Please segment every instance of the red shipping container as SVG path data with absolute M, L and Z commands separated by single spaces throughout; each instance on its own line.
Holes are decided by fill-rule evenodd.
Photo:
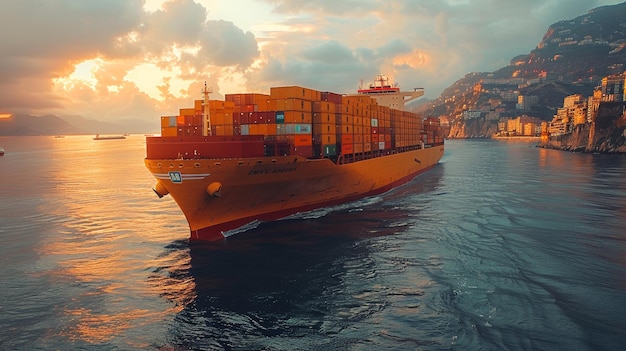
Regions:
M 344 144 L 353 144 L 354 140 L 353 135 L 351 134 L 341 134 L 341 143 Z
M 341 104 L 342 102 L 342 95 L 340 94 L 329 92 L 321 92 L 321 99 L 322 101 L 326 101 L 337 104 Z
M 311 146 L 296 146 L 295 145 L 293 154 L 296 155 L 309 158 L 313 157 L 313 147 Z
M 341 148 L 341 154 L 345 154 L 343 155 L 349 154 L 353 154 L 354 152 L 353 144 L 342 143 Z
M 264 155 L 264 144 L 262 136 L 234 136 L 214 137 L 192 136 L 185 136 L 183 140 L 179 137 L 150 137 L 146 138 L 148 158 L 176 158 L 180 155 L 190 156 L 195 155 L 211 158 L 217 157 L 221 158 L 228 157 L 259 157 Z
M 267 112 L 262 112 L 264 115 L 264 123 L 269 124 L 276 124 L 276 112 L 274 111 L 265 111 Z
M 312 135 L 308 134 L 298 134 L 293 136 L 294 140 L 294 145 L 298 147 L 303 146 L 312 146 Z

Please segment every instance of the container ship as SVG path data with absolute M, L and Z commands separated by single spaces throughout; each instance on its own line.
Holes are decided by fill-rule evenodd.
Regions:
M 444 154 L 444 142 L 438 118 L 425 118 L 405 110 L 405 103 L 422 95 L 423 89 L 403 92 L 384 75 L 378 75 L 373 82 L 350 95 L 319 91 L 299 86 L 271 87 L 269 94 L 252 93 L 226 94 L 223 101 L 209 99 L 210 91 L 205 84 L 202 100 L 194 100 L 194 106 L 180 109 L 178 115 L 161 117 L 161 136 L 147 136 L 145 165 L 156 179 L 155 192 L 159 197 L 170 195 L 177 203 L 187 220 L 190 228 L 190 241 L 217 241 L 263 222 L 280 219 L 297 213 L 339 204 L 382 193 L 410 181 L 419 174 L 434 167 Z

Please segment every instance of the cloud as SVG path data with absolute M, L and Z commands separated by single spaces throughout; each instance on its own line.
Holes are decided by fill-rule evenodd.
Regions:
M 208 63 L 220 66 L 228 66 L 237 65 L 245 67 L 252 63 L 259 53 L 255 36 L 249 32 L 245 33 L 231 22 L 221 21 L 210 21 L 203 32 L 202 37 L 200 42 L 202 49 L 199 56 L 207 58 Z
M 350 49 L 336 41 L 330 41 L 328 42 L 324 42 L 313 47 L 304 49 L 302 53 L 303 58 L 309 61 L 319 62 L 329 64 L 338 64 L 351 63 L 355 61 L 355 57 Z
M 375 0 L 344 0 L 340 1 L 332 0 L 265 0 L 263 1 L 273 6 L 275 11 L 279 13 L 291 14 L 310 13 L 325 15 L 342 15 L 349 14 L 353 15 L 361 13 L 368 12 L 373 8 L 379 7 L 382 2 Z
M 0 62 L 0 111 L 21 112 L 48 112 L 52 111 L 89 114 L 103 118 L 122 118 L 137 110 L 136 106 L 147 107 L 146 99 L 153 99 L 152 105 L 165 101 L 176 102 L 182 91 L 186 91 L 197 82 L 213 76 L 214 84 L 220 77 L 215 67 L 249 67 L 259 54 L 255 35 L 240 29 L 231 22 L 207 19 L 208 12 L 205 7 L 192 0 L 174 0 L 166 2 L 157 11 L 144 11 L 143 1 L 114 0 L 102 1 L 81 1 L 65 0 L 45 1 L 24 0 L 1 2 L 0 7 L 0 41 L 3 45 Z M 149 71 L 160 76 L 152 89 L 146 87 L 145 81 L 151 81 L 154 76 L 134 81 L 128 79 L 132 72 Z M 74 71 L 80 62 L 98 61 L 87 77 L 80 77 Z M 134 95 L 142 93 L 138 99 L 123 99 L 122 94 Z M 165 106 L 170 110 L 177 110 L 179 106 Z M 107 109 L 107 104 L 117 104 Z
M 380 72 L 394 77 L 401 87 L 424 87 L 427 97 L 434 98 L 444 89 L 469 72 L 495 70 L 506 65 L 513 56 L 529 52 L 539 43 L 550 24 L 587 13 L 592 8 L 621 2 L 617 0 L 337 0 L 243 0 L 237 5 L 218 3 L 222 10 L 229 10 L 228 21 L 214 16 L 215 0 L 150 0 L 151 9 L 147 10 L 143 0 L 78 1 L 74 0 L 22 0 L 0 2 L 0 77 L 0 112 L 51 112 L 81 114 L 107 119 L 151 116 L 172 113 L 191 103 L 190 99 L 197 98 L 203 81 L 207 80 L 216 92 L 213 96 L 246 91 L 267 92 L 272 85 L 301 85 L 325 91 L 348 93 L 356 91 L 360 79 L 368 80 Z M 87 62 L 92 64 L 86 72 L 78 72 L 77 65 Z M 267 12 L 250 15 L 248 8 L 262 9 Z

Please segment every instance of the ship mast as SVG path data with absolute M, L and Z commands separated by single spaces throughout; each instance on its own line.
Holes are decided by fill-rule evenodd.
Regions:
M 212 136 L 212 131 L 210 117 L 209 98 L 209 94 L 212 93 L 212 89 L 208 89 L 206 81 L 204 83 L 204 88 L 202 92 L 203 94 L 203 100 L 202 104 L 203 108 L 203 119 L 202 123 L 204 127 L 202 131 L 202 136 Z

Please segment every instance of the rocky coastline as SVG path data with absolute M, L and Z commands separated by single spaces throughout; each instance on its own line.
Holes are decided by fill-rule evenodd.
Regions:
M 543 135 L 540 147 L 568 151 L 579 152 L 602 153 L 613 153 L 626 154 L 626 113 L 624 113 L 624 103 L 605 103 L 600 106 L 596 119 L 594 122 L 574 126 L 571 133 L 553 136 L 549 135 Z

